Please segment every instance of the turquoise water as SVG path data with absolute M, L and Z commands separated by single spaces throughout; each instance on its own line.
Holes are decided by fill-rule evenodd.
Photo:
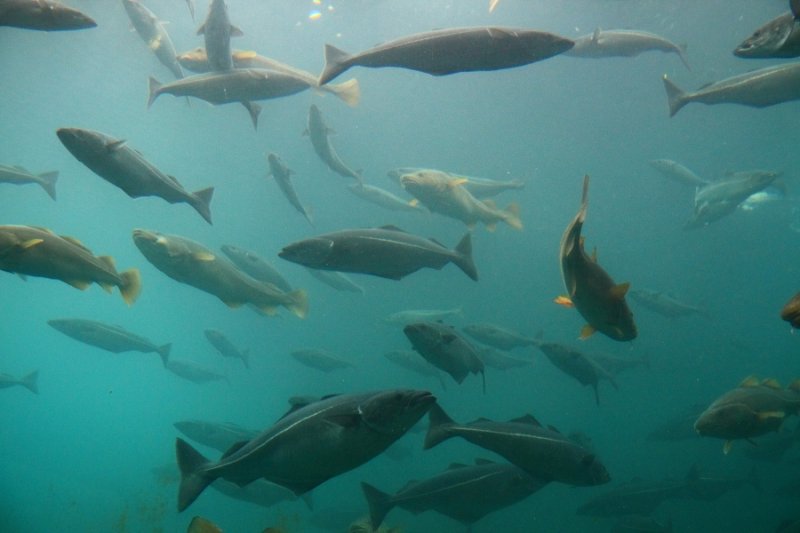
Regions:
M 265 103 L 257 133 L 240 105 L 213 106 L 163 95 L 146 111 L 147 78 L 172 79 L 130 27 L 121 3 L 105 0 L 72 0 L 99 23 L 91 30 L 55 34 L 0 27 L 0 164 L 60 172 L 56 203 L 35 186 L 0 186 L 0 223 L 42 226 L 78 238 L 98 255 L 113 255 L 121 271 L 134 266 L 142 270 L 143 294 L 132 308 L 95 286 L 84 292 L 51 280 L 1 275 L 0 371 L 18 376 L 40 369 L 39 396 L 18 387 L 1 391 L 0 531 L 183 531 L 195 513 L 211 518 L 226 531 L 255 531 L 282 523 L 288 531 L 315 531 L 309 510 L 298 500 L 263 509 L 208 491 L 181 515 L 175 511 L 177 484 L 151 470 L 174 465 L 175 420 L 197 418 L 265 429 L 286 410 L 287 397 L 397 387 L 431 388 L 450 415 L 462 422 L 482 416 L 502 420 L 530 413 L 561 430 L 586 432 L 612 476 L 611 485 L 591 489 L 552 484 L 524 502 L 481 520 L 473 531 L 609 531 L 612 521 L 574 515 L 584 500 L 628 479 L 682 477 L 693 464 L 718 477 L 742 477 L 756 464 L 764 491 L 739 488 L 712 502 L 677 500 L 664 503 L 653 516 L 674 521 L 676 531 L 772 531 L 783 518 L 797 518 L 798 502 L 773 492 L 798 474 L 798 463 L 754 463 L 743 455 L 744 441 L 725 457 L 716 438 L 652 444 L 644 437 L 660 423 L 695 403 L 706 405 L 750 374 L 776 377 L 784 384 L 799 375 L 797 341 L 777 313 L 797 288 L 798 240 L 792 221 L 798 103 L 762 108 L 690 105 L 670 120 L 660 76 L 665 73 L 686 90 L 773 62 L 736 59 L 730 51 L 759 25 L 787 9 L 784 1 L 561 1 L 503 0 L 490 16 L 485 0 L 434 2 L 417 0 L 332 2 L 229 0 L 230 18 L 246 35 L 233 41 L 234 48 L 251 49 L 315 73 L 322 69 L 324 42 L 354 52 L 392 38 L 436 28 L 488 24 L 537 28 L 576 38 L 598 27 L 645 29 L 687 46 L 691 72 L 675 56 L 652 52 L 636 58 L 597 60 L 559 57 L 517 69 L 436 78 L 408 70 L 353 68 L 335 81 L 358 77 L 363 97 L 357 108 L 312 91 Z M 452 323 L 491 322 L 574 345 L 583 320 L 551 302 L 563 290 L 557 258 L 560 235 L 579 206 L 581 178 L 592 175 L 586 235 L 588 249 L 597 246 L 600 262 L 617 281 L 673 293 L 706 309 L 709 316 L 667 319 L 632 304 L 640 336 L 629 345 L 594 336 L 580 348 L 651 358 L 651 368 L 620 375 L 618 392 L 601 382 L 601 402 L 535 352 L 532 368 L 487 372 L 487 395 L 474 376 L 443 391 L 436 382 L 395 369 L 381 354 L 410 347 L 402 331 L 379 321 L 399 309 L 463 307 L 465 315 Z M 317 159 L 302 132 L 311 103 L 316 103 L 337 133 L 333 140 L 342 158 L 370 183 L 401 193 L 384 175 L 399 166 L 430 167 L 498 179 L 522 178 L 527 187 L 497 199 L 520 204 L 524 231 L 475 229 L 474 256 L 481 279 L 475 284 L 454 267 L 419 272 L 399 282 L 353 275 L 366 294 L 336 293 L 275 254 L 289 242 L 338 229 L 392 224 L 453 246 L 465 231 L 462 223 L 435 215 L 394 213 L 360 201 Z M 139 227 L 193 238 L 216 250 L 225 243 L 251 249 L 272 261 L 294 285 L 308 289 L 311 309 L 308 319 L 260 317 L 246 308 L 231 310 L 209 295 L 173 281 L 150 265 L 132 243 L 131 230 Z M 58 127 L 83 127 L 123 139 L 191 191 L 214 185 L 211 227 L 185 204 L 170 205 L 157 198 L 131 199 L 75 161 L 54 135 Z M 697 232 L 680 229 L 692 210 L 692 192 L 659 176 L 647 163 L 658 157 L 677 160 L 704 176 L 717 177 L 730 170 L 765 168 L 784 171 L 790 198 L 752 212 L 734 214 Z M 381 457 L 314 490 L 315 508 L 367 509 L 358 484 L 363 480 L 389 492 L 438 472 L 451 463 L 492 455 L 457 439 L 422 453 L 420 434 L 403 438 L 413 455 L 404 463 Z M 78 343 L 47 326 L 47 319 L 87 318 L 121 325 L 160 344 L 172 341 L 174 358 L 190 359 L 227 375 L 229 382 L 196 385 L 164 371 L 156 354 L 112 354 Z M 147 3 L 163 19 L 179 53 L 203 44 L 195 32 L 208 7 L 201 0 L 195 23 L 182 0 Z M 301 200 L 312 208 L 317 226 L 312 229 L 265 177 L 267 151 L 277 152 L 295 172 L 294 183 Z M 324 375 L 289 358 L 291 349 L 321 347 L 356 363 L 356 369 Z M 413 531 L 462 531 L 462 526 L 429 512 L 417 517 L 396 509 L 386 521 Z M 202 334 L 219 328 L 238 346 L 251 348 L 251 370 L 217 355 Z

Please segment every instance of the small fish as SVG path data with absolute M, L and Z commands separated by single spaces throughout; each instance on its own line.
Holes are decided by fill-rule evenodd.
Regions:
M 177 79 L 183 78 L 183 73 L 180 65 L 176 58 L 177 54 L 171 39 L 163 24 L 155 14 L 137 0 L 122 0 L 123 5 L 134 28 L 149 48 L 163 65 L 170 70 Z
M 345 292 L 350 292 L 362 294 L 365 292 L 364 288 L 357 284 L 348 277 L 339 272 L 331 271 L 319 270 L 315 268 L 306 268 L 307 272 L 313 277 L 328 286 L 338 291 Z
M 536 339 L 526 337 L 517 332 L 510 329 L 492 324 L 483 323 L 481 324 L 473 324 L 463 327 L 462 330 L 474 339 L 484 344 L 507 351 L 520 347 L 533 346 L 537 344 Z
M 728 178 L 710 183 L 696 191 L 694 202 L 694 210 L 692 215 L 685 225 L 685 229 L 701 228 L 734 212 L 745 201 L 754 194 L 771 185 L 780 174 L 772 172 L 754 172 L 739 174 Z
M 170 359 L 166 365 L 167 370 L 180 377 L 198 384 L 203 384 L 216 381 L 229 381 L 226 376 L 206 367 L 189 360 Z
M 208 329 L 203 331 L 206 338 L 219 353 L 224 357 L 240 359 L 246 368 L 250 368 L 249 361 L 249 349 L 240 350 L 220 331 L 212 329 Z
M 485 394 L 485 368 L 474 347 L 452 327 L 436 322 L 420 322 L 405 326 L 403 330 L 412 345 L 413 349 L 434 366 L 446 372 L 460 385 L 470 373 L 475 374 L 481 373 L 482 378 L 483 390 Z
M 612 374 L 588 355 L 565 345 L 543 342 L 538 342 L 537 346 L 556 367 L 566 374 L 574 378 L 584 386 L 591 385 L 595 394 L 596 404 L 600 405 L 598 384 L 601 379 L 607 380 L 617 389 L 617 385 Z
M 12 375 L 0 372 L 0 389 L 10 388 L 14 386 L 21 386 L 38 395 L 38 383 L 39 370 L 31 372 L 20 378 L 16 378 Z
M 800 56 L 800 24 L 794 12 L 788 11 L 767 22 L 757 29 L 746 39 L 736 47 L 733 53 L 736 57 L 747 58 L 791 58 Z
M 326 351 L 317 349 L 301 349 L 292 351 L 290 354 L 293 358 L 305 365 L 322 371 L 327 373 L 336 370 L 356 367 L 353 364 L 340 358 L 334 356 Z
M 244 35 L 240 29 L 232 25 L 228 16 L 227 6 L 224 0 L 212 0 L 210 4 L 207 18 L 197 31 L 198 35 L 204 35 L 205 45 L 210 71 L 228 71 L 234 68 L 230 43 L 230 38 Z
M 3 0 L 0 6 L 0 25 L 25 29 L 45 31 L 64 31 L 88 29 L 98 26 L 96 22 L 87 15 L 77 10 L 66 6 L 59 2 L 48 0 Z
M 463 311 L 462 307 L 447 309 L 414 309 L 399 311 L 391 314 L 382 320 L 389 324 L 406 325 L 417 322 L 433 322 L 440 321 L 454 317 L 463 315 Z
M 658 51 L 677 54 L 686 68 L 690 69 L 684 48 L 677 45 L 665 38 L 649 32 L 634 30 L 602 30 L 598 28 L 591 34 L 575 39 L 575 45 L 563 54 L 575 57 L 590 58 L 623 57 L 634 57 L 648 51 Z
M 267 157 L 269 167 L 269 171 L 266 177 L 273 177 L 284 195 L 289 202 L 298 212 L 302 214 L 313 228 L 314 224 L 311 213 L 300 201 L 297 195 L 291 180 L 291 176 L 294 172 L 283 161 L 280 157 L 273 153 L 269 153 Z
M 220 248 L 230 260 L 241 270 L 251 277 L 259 281 L 270 284 L 285 292 L 291 292 L 293 289 L 289 283 L 270 263 L 253 252 L 231 245 L 224 245 Z
M 705 311 L 695 306 L 681 301 L 667 293 L 646 289 L 635 289 L 628 292 L 632 299 L 647 309 L 668 318 L 674 318 L 695 315 L 708 315 Z
M 58 171 L 53 171 L 36 174 L 30 172 L 22 167 L 16 166 L 11 167 L 0 165 L 0 183 L 4 183 L 16 185 L 23 185 L 33 183 L 38 185 L 54 200 L 56 200 L 56 188 L 55 188 L 59 173 Z
M 416 204 L 405 200 L 384 189 L 363 183 L 354 183 L 347 186 L 350 192 L 362 199 L 379 206 L 392 211 L 422 212 L 423 210 Z
M 660 172 L 664 176 L 679 183 L 693 187 L 702 187 L 708 184 L 709 181 L 701 177 L 680 163 L 667 159 L 656 159 L 649 162 L 651 166 Z
M 360 182 L 364 182 L 360 171 L 353 170 L 344 163 L 330 142 L 330 136 L 334 131 L 326 125 L 321 112 L 317 106 L 312 104 L 309 109 L 307 127 L 303 134 L 308 135 L 310 139 L 315 152 L 325 165 L 334 172 L 344 177 L 351 177 Z

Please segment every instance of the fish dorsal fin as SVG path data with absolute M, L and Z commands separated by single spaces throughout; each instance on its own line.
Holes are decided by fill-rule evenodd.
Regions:
M 463 468 L 467 468 L 465 467 L 469 466 L 461 463 L 455 463 L 455 462 L 448 465 L 447 470 L 451 470 Z
M 778 390 L 782 388 L 780 384 L 776 379 L 772 378 L 770 378 L 762 380 L 761 385 L 771 389 Z
M 476 458 L 474 461 L 475 464 L 480 466 L 481 465 L 487 465 L 496 464 L 495 462 L 487 459 L 480 458 Z
M 105 146 L 106 150 L 110 153 L 118 150 L 127 142 L 124 140 L 117 140 L 115 141 L 111 141 L 106 143 Z
M 180 186 L 180 182 L 174 176 L 170 175 L 166 175 L 173 183 Z
M 82 242 L 77 239 L 73 237 L 67 236 L 61 236 L 62 239 L 82 249 L 83 250 L 91 253 L 91 252 Z
M 389 231 L 395 231 L 399 232 L 406 233 L 404 230 L 396 226 L 392 225 L 383 225 L 385 226 L 380 226 L 379 229 L 381 229 Z
M 225 451 L 225 452 L 220 459 L 224 459 L 232 455 L 238 451 L 243 447 L 250 441 L 239 441 L 235 443 Z
M 615 285 L 610 289 L 610 293 L 612 297 L 620 300 L 624 299 L 625 295 L 626 295 L 630 287 L 630 282 L 625 282 L 620 284 Z
M 469 424 L 482 423 L 493 422 L 493 421 L 489 419 L 484 417 L 479 417 L 481 418 L 478 418 L 469 423 Z
M 320 401 L 325 400 L 336 397 L 341 395 L 340 393 L 336 393 L 334 394 L 325 395 L 321 397 L 320 396 Z
M 240 37 L 244 35 L 244 34 L 241 29 L 231 24 L 230 29 L 230 36 L 233 37 Z
M 582 340 L 586 340 L 596 332 L 596 328 L 589 324 L 585 324 L 581 330 L 579 338 Z
M 756 387 L 760 385 L 759 379 L 756 376 L 752 375 L 747 377 L 740 383 L 739 388 L 749 388 Z
M 562 434 L 561 433 L 557 428 L 552 425 L 548 425 L 547 428 L 548 429 L 556 433 Z
M 542 427 L 541 423 L 531 414 L 528 414 L 509 420 L 509 422 L 516 423 L 532 425 L 539 427 Z

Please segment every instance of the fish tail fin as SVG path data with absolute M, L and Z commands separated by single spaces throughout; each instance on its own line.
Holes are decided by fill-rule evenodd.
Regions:
M 251 102 L 241 102 L 249 114 L 255 130 L 257 130 L 258 123 L 258 119 L 262 108 L 259 104 Z
M 210 225 L 212 222 L 210 207 L 210 203 L 213 197 L 214 191 L 214 187 L 210 187 L 193 192 L 194 203 L 193 201 L 192 206 Z
M 472 257 L 472 252 L 471 233 L 467 232 L 462 238 L 455 248 L 456 256 L 453 261 L 465 274 L 475 281 L 478 281 L 478 273 Z
M 149 95 L 147 105 L 148 110 L 154 101 L 159 95 L 162 84 L 157 80 L 151 76 L 149 78 Z
M 155 349 L 161 358 L 165 368 L 167 366 L 172 346 L 171 342 L 164 345 Z
M 312 228 L 315 227 L 313 216 L 313 209 L 309 207 L 305 206 L 303 206 L 303 213 L 304 217 L 312 227 Z
M 687 44 L 682 44 L 677 47 L 677 52 L 682 62 L 687 69 L 691 71 L 691 68 L 688 61 L 687 54 Z
M 338 84 L 324 86 L 323 89 L 333 94 L 350 107 L 355 107 L 359 104 L 361 95 L 359 83 L 357 79 L 353 78 L 345 82 Z
M 205 467 L 211 463 L 203 455 L 198 452 L 189 444 L 180 438 L 176 438 L 176 452 L 177 462 L 180 470 L 181 478 L 178 497 L 178 511 L 181 512 L 187 508 L 203 491 L 214 479 L 216 476 L 208 475 L 205 471 Z
M 250 349 L 246 349 L 241 351 L 242 358 L 241 356 L 241 358 L 244 365 L 246 369 L 250 369 L 250 362 L 249 364 L 250 356 Z
M 327 83 L 350 67 L 348 63 L 351 58 L 349 54 L 330 44 L 325 44 L 324 49 L 324 57 L 325 63 L 323 71 L 317 83 L 321 86 Z
M 119 274 L 123 282 L 120 288 L 121 295 L 125 302 L 130 306 L 136 301 L 141 291 L 141 277 L 138 269 L 133 268 Z
M 362 481 L 361 487 L 368 504 L 371 524 L 373 529 L 377 530 L 384 519 L 393 506 L 391 500 L 391 496 L 368 484 Z
M 24 376 L 20 380 L 20 384 L 35 394 L 39 394 L 38 387 L 38 377 L 40 371 L 36 370 Z
M 667 95 L 670 114 L 670 117 L 674 116 L 688 101 L 686 97 L 686 93 L 676 85 L 668 79 L 666 75 L 662 77 Z
M 52 172 L 47 172 L 37 175 L 42 180 L 38 183 L 52 199 L 56 201 L 56 190 L 55 186 L 59 175 L 59 171 L 50 171 Z
M 291 298 L 291 302 L 285 306 L 289 310 L 298 317 L 302 319 L 306 318 L 308 313 L 308 299 L 306 291 L 302 289 L 299 289 L 286 294 Z
M 523 230 L 523 224 L 520 218 L 520 210 L 518 204 L 514 203 L 508 205 L 504 211 L 504 221 L 513 228 L 519 230 Z
M 434 404 L 428 413 L 429 421 L 429 428 L 424 441 L 424 449 L 429 449 L 454 436 L 447 430 L 455 424 L 455 423 L 438 404 Z
M 309 510 L 313 511 L 314 509 L 314 503 L 313 499 L 312 492 L 308 492 L 300 496 L 300 497 L 306 505 L 307 506 Z

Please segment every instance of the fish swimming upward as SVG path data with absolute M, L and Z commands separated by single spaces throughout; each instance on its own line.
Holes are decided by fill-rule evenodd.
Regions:
M 582 207 L 566 229 L 562 237 L 560 248 L 561 271 L 567 294 L 554 299 L 556 303 L 569 307 L 575 307 L 587 322 L 581 332 L 580 339 L 586 339 L 597 330 L 614 340 L 625 341 L 634 339 L 637 335 L 637 329 L 632 314 L 625 300 L 625 296 L 629 288 L 629 283 L 616 284 L 597 262 L 595 257 L 590 257 L 585 253 L 581 233 L 588 206 L 588 197 L 589 175 L 584 177 Z

